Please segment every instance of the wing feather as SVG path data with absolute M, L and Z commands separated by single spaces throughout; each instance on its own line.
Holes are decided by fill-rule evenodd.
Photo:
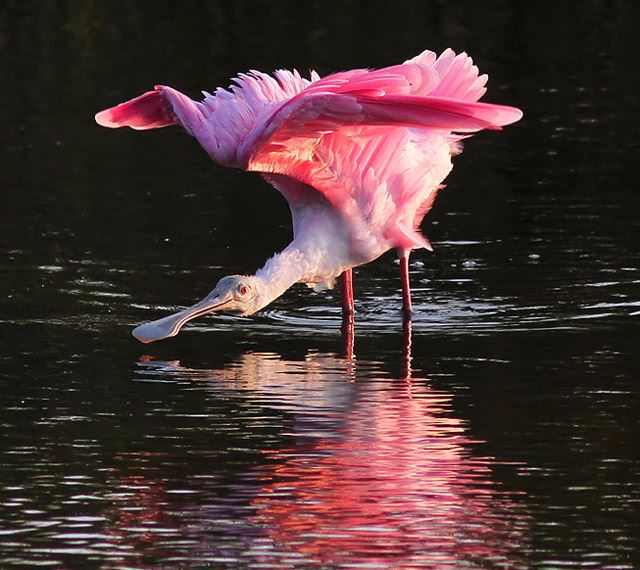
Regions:
M 359 228 L 376 227 L 398 247 L 428 247 L 428 243 L 415 232 L 424 215 L 432 205 L 441 183 L 451 169 L 451 155 L 455 153 L 458 134 L 471 133 L 484 129 L 497 129 L 520 119 L 523 113 L 517 108 L 476 102 L 484 92 L 485 76 L 480 76 L 470 57 L 447 50 L 437 59 L 428 51 L 404 64 L 376 71 L 358 70 L 328 76 L 310 85 L 296 96 L 278 106 L 266 120 L 248 135 L 238 155 L 248 170 L 287 175 L 316 188 L 343 214 Z
M 364 234 L 375 229 L 398 247 L 428 247 L 428 243 L 415 232 L 422 218 L 431 206 L 442 181 L 451 169 L 451 156 L 457 149 L 456 141 L 464 134 L 486 129 L 498 129 L 519 119 L 523 114 L 516 108 L 477 102 L 485 91 L 486 75 L 480 75 L 470 56 L 447 49 L 438 57 L 432 52 L 426 51 L 403 64 L 376 70 L 358 69 L 330 75 L 322 79 L 312 72 L 311 81 L 303 80 L 297 71 L 278 70 L 271 76 L 255 71 L 239 75 L 229 90 L 218 90 L 199 104 L 169 87 L 157 86 L 156 90 L 98 114 L 95 119 L 104 126 L 144 129 L 180 124 L 193 133 L 217 162 L 267 174 L 284 175 L 315 188 L 357 228 L 363 242 L 370 238 Z M 295 200 L 294 191 L 286 190 L 287 200 Z

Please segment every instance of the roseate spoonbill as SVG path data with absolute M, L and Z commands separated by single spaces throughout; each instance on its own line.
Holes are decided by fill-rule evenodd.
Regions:
M 176 335 L 188 320 L 216 310 L 246 316 L 260 310 L 299 281 L 317 290 L 333 287 L 335 279 L 341 276 L 344 316 L 353 314 L 352 268 L 370 262 L 394 247 L 400 259 L 404 315 L 410 319 L 411 305 L 408 264 L 410 250 L 431 247 L 418 228 L 452 166 L 451 157 L 461 152 L 461 138 L 483 129 L 499 129 L 522 118 L 518 108 L 477 102 L 486 90 L 487 75 L 480 75 L 470 56 L 447 49 L 439 56 L 428 50 L 402 64 L 377 70 L 357 69 L 321 77 L 312 71 L 308 80 L 295 71 L 277 70 L 272 76 L 256 71 L 239 75 L 228 89 L 219 88 L 198 103 L 170 87 L 158 86 L 136 98 L 98 113 L 95 120 L 104 127 L 128 126 L 140 130 L 180 125 L 195 137 L 216 163 L 258 172 L 286 197 L 292 214 L 293 241 L 253 275 L 233 275 L 222 278 L 208 296 L 191 307 L 136 328 L 132 334 L 144 343 Z

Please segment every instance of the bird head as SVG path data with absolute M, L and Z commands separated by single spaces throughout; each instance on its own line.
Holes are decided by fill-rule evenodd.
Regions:
M 258 301 L 258 284 L 254 276 L 232 275 L 221 278 L 211 292 L 203 299 L 197 303 L 179 312 L 139 326 L 133 330 L 133 336 L 142 342 L 147 343 L 177 335 L 181 328 L 190 320 L 211 312 L 220 312 L 236 314 L 240 316 L 249 316 L 261 308 Z
M 217 311 L 236 314 L 240 316 L 246 316 L 251 314 L 259 309 L 256 302 L 258 294 L 257 284 L 253 276 L 237 275 L 231 275 L 221 278 L 211 292 L 201 303 L 209 303 L 211 308 L 205 312 Z

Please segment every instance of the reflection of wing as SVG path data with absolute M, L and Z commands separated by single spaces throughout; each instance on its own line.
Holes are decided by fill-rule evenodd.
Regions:
M 496 129 L 520 118 L 520 111 L 513 108 L 476 102 L 484 91 L 484 77 L 478 77 L 477 70 L 465 54 L 444 53 L 439 75 L 437 65 L 423 65 L 428 55 L 418 56 L 417 61 L 376 71 L 359 70 L 336 74 L 315 82 L 280 107 L 248 136 L 239 155 L 247 157 L 248 170 L 287 175 L 312 186 L 324 194 L 336 209 L 351 219 L 363 219 L 369 224 L 382 224 L 385 236 L 398 246 L 414 247 L 425 245 L 413 231 L 433 202 L 437 187 L 451 169 L 450 156 L 455 150 L 455 139 L 450 133 L 468 133 L 487 128 Z
M 265 486 L 252 502 L 254 524 L 264 529 L 270 540 L 263 540 L 261 555 L 273 565 L 283 565 L 294 556 L 319 566 L 332 568 L 370 565 L 390 568 L 484 566 L 490 561 L 503 559 L 519 565 L 520 552 L 527 543 L 527 515 L 507 496 L 502 495 L 492 479 L 492 459 L 470 452 L 472 443 L 460 419 L 451 414 L 451 395 L 426 388 L 420 382 L 414 386 L 371 382 L 360 386 L 350 408 L 337 414 L 330 408 L 342 421 L 324 436 L 318 434 L 317 424 L 298 418 L 293 426 L 294 444 L 290 447 L 263 450 L 270 462 L 259 470 Z
M 185 391 L 202 390 L 205 410 L 214 412 L 204 420 L 208 430 L 228 438 L 234 434 L 243 438 L 242 450 L 226 451 L 217 469 L 211 472 L 210 453 L 221 453 L 220 443 L 210 443 L 208 434 L 198 441 L 205 461 L 178 462 L 187 470 L 183 476 L 192 495 L 162 495 L 156 508 L 179 532 L 187 526 L 195 542 L 166 544 L 167 555 L 191 560 L 224 552 L 225 559 L 275 567 L 348 567 L 365 566 L 390 568 L 439 567 L 491 567 L 494 562 L 512 567 L 525 567 L 522 552 L 529 548 L 530 520 L 525 509 L 500 487 L 492 471 L 497 460 L 481 454 L 480 442 L 470 437 L 464 420 L 454 413 L 450 393 L 430 388 L 426 379 L 392 381 L 375 361 L 350 362 L 332 355 L 310 351 L 303 359 L 290 360 L 275 353 L 245 352 L 221 369 L 190 369 L 171 362 L 140 362 L 141 373 L 153 381 L 179 380 Z M 126 507 L 143 502 L 157 475 L 155 465 L 147 466 L 137 486 L 126 489 Z M 167 449 L 167 468 L 175 475 L 175 464 L 185 450 L 177 445 Z M 221 399 L 240 404 L 238 417 L 219 413 Z M 249 464 L 237 459 L 248 452 Z M 284 411 L 282 416 L 268 410 Z

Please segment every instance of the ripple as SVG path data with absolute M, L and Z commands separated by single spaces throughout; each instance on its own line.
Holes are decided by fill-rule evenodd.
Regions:
M 553 250 L 543 241 L 539 242 L 535 252 L 522 256 L 514 272 L 507 266 L 500 267 L 486 257 L 505 246 L 502 241 L 445 240 L 438 242 L 439 254 L 426 263 L 418 258 L 411 262 L 414 304 L 413 327 L 418 334 L 457 335 L 514 331 L 573 330 L 589 327 L 611 327 L 625 319 L 638 317 L 637 287 L 639 267 L 630 262 L 614 265 L 600 264 L 599 272 L 607 278 L 582 279 L 579 266 L 567 265 L 565 276 L 553 272 L 548 268 L 562 262 L 563 257 L 590 260 L 590 254 L 581 246 L 567 243 L 562 250 Z M 132 300 L 135 282 L 127 284 L 141 270 L 131 267 L 113 267 L 103 260 L 58 259 L 52 264 L 34 266 L 58 285 L 57 293 L 68 297 L 76 305 L 70 314 L 8 316 L 0 319 L 0 324 L 49 325 L 60 327 L 79 327 L 95 332 L 111 326 L 133 326 L 179 309 L 181 305 L 141 303 Z M 339 293 L 310 294 L 301 287 L 294 287 L 269 307 L 249 319 L 225 315 L 208 316 L 187 325 L 186 330 L 194 332 L 239 331 L 259 335 L 289 337 L 293 328 L 300 335 L 339 335 L 341 324 Z M 398 285 L 394 264 L 379 263 L 373 272 L 368 268 L 358 269 L 356 277 L 356 332 L 385 334 L 398 331 L 402 325 L 400 292 L 389 292 Z M 184 274 L 184 269 L 159 264 L 163 273 Z M 19 304 L 21 294 L 17 292 L 9 297 Z M 528 278 L 520 277 L 523 271 L 527 272 Z
M 442 298 L 435 302 L 415 302 L 412 318 L 414 332 L 454 335 L 474 334 L 479 331 L 495 332 L 580 329 L 599 322 L 604 326 L 633 315 L 638 302 L 600 303 L 574 306 L 572 312 L 560 311 L 557 306 L 545 305 L 519 305 L 516 299 L 460 299 Z M 300 333 L 333 334 L 341 329 L 341 311 L 339 307 L 313 305 L 295 310 L 267 309 L 257 316 L 249 319 L 235 318 L 209 317 L 188 328 L 202 332 L 222 331 L 234 328 L 249 329 L 270 334 L 284 333 L 292 328 Z M 387 333 L 402 328 L 401 301 L 398 297 L 370 298 L 356 303 L 356 331 Z

